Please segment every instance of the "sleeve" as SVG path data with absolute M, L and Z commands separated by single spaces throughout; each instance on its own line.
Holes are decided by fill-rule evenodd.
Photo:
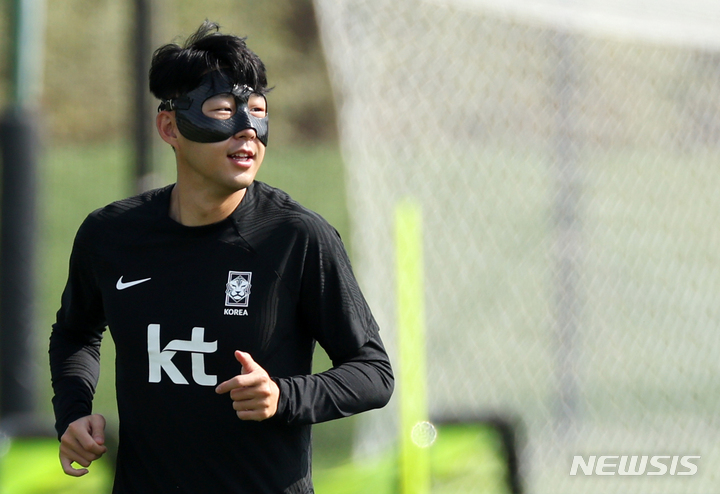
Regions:
M 377 332 L 353 355 L 338 362 L 333 361 L 333 368 L 319 374 L 274 379 L 280 390 L 277 417 L 287 424 L 294 425 L 319 423 L 356 414 L 369 410 L 385 406 L 389 400 L 394 387 L 394 379 L 390 361 Z
M 313 225 L 306 248 L 299 305 L 302 323 L 325 350 L 333 363 L 333 368 L 319 374 L 275 379 L 280 389 L 280 397 L 277 415 L 287 424 L 308 424 L 322 422 L 385 406 L 390 399 L 394 386 L 394 378 L 389 358 L 381 340 L 378 327 L 353 274 L 347 254 L 337 233 L 332 227 L 323 222 Z
M 68 279 L 62 296 L 61 305 L 52 328 L 49 346 L 49 354 L 51 377 L 54 394 L 52 401 L 56 420 L 55 426 L 59 438 L 64 433 L 68 425 L 77 419 L 92 413 L 92 402 L 99 376 L 100 345 L 105 327 L 105 321 L 101 295 L 85 239 L 86 235 L 82 226 L 75 239 L 71 255 Z

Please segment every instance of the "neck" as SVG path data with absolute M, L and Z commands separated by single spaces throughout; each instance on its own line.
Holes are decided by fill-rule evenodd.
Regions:
M 225 219 L 237 208 L 245 195 L 246 189 L 242 189 L 227 195 L 215 196 L 199 191 L 183 188 L 180 183 L 176 183 L 171 193 L 169 214 L 172 219 L 185 226 L 201 226 L 216 223 Z

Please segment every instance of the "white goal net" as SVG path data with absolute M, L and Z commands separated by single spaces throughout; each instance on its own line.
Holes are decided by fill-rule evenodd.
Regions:
M 392 353 L 397 356 L 392 212 L 398 202 L 409 196 L 422 204 L 425 260 L 424 302 L 428 339 L 428 397 L 431 417 L 507 414 L 523 423 L 525 441 L 520 465 L 526 490 L 532 493 L 702 493 L 717 490 L 720 422 L 720 17 L 720 1 L 447 0 L 315 0 L 316 10 L 337 102 L 351 213 L 354 267 Z M 616 475 L 570 475 L 573 456 L 667 456 L 665 474 L 649 466 L 640 476 L 622 476 L 610 457 L 603 471 Z M 364 446 L 394 434 L 393 408 L 370 416 L 364 431 L 384 430 L 384 434 L 364 434 Z M 673 456 L 692 456 L 697 470 L 671 465 Z

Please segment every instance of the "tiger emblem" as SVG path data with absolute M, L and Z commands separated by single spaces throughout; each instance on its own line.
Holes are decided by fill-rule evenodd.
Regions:
M 226 305 L 238 305 L 247 306 L 251 289 L 251 284 L 250 279 L 251 273 L 230 272 L 228 281 L 226 285 Z

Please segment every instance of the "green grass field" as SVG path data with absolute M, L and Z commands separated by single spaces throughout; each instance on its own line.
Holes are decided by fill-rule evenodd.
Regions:
M 113 474 L 111 462 L 107 459 L 103 458 L 94 463 L 90 473 L 80 478 L 74 478 L 66 475 L 60 470 L 57 451 L 57 442 L 55 438 L 24 438 L 10 441 L 0 453 L 0 491 L 4 494 L 103 494 L 111 491 Z
M 432 492 L 436 494 L 503 494 L 509 492 L 507 482 L 507 466 L 502 460 L 503 446 L 495 430 L 483 424 L 453 424 L 439 427 L 437 439 L 427 450 L 431 466 Z M 60 470 L 57 458 L 57 441 L 53 438 L 20 438 L 0 443 L 0 491 L 4 494 L 103 494 L 110 493 L 113 473 L 111 461 L 106 457 L 95 462 L 90 468 L 90 473 L 80 478 L 67 477 Z M 377 457 L 353 462 L 346 457 L 340 464 L 330 464 L 326 461 L 317 461 L 314 470 L 315 489 L 318 494 L 394 494 L 398 492 L 399 479 L 398 456 L 397 451 L 393 450 Z
M 430 466 L 431 492 L 435 494 L 501 494 L 510 492 L 506 479 L 508 474 L 506 465 L 502 460 L 503 446 L 496 431 L 491 427 L 481 424 L 452 424 L 438 427 L 438 435 L 436 441 L 427 448 Z M 315 467 L 315 481 L 317 494 L 396 494 L 400 483 L 397 451 L 389 451 L 384 455 L 361 462 L 348 462 L 339 466 L 327 467 L 321 464 Z

